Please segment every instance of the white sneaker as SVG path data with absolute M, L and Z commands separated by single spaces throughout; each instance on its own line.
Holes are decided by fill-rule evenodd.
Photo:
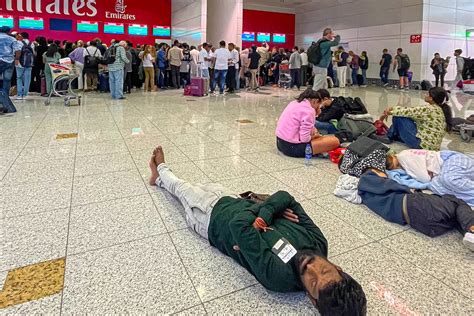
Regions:
M 15 100 L 23 100 L 25 99 L 21 96 L 17 96 L 16 95 Z
M 474 252 L 474 233 L 466 233 L 463 239 L 463 242 L 466 247 L 471 251 Z
M 387 87 L 389 84 L 390 83 L 385 83 L 383 86 L 383 87 Z

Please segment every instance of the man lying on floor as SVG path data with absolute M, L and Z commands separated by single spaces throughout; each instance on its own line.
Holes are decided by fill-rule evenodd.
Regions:
M 463 243 L 472 251 L 474 251 L 474 211 L 463 201 L 452 195 L 432 195 L 419 192 L 414 192 L 407 187 L 389 179 L 385 173 L 376 169 L 368 169 L 360 178 L 358 192 L 362 199 L 362 203 L 386 220 L 395 223 L 402 225 L 408 224 L 414 229 L 428 236 L 433 237 L 441 235 L 456 227 L 464 236 Z
M 151 173 L 150 184 L 160 186 L 175 196 L 185 208 L 187 222 L 193 230 L 224 254 L 231 257 L 252 274 L 263 286 L 272 291 L 283 292 L 306 291 L 313 304 L 322 315 L 366 315 L 366 296 L 360 285 L 340 268 L 327 260 L 327 241 L 320 230 L 305 212 L 302 207 L 289 193 L 282 191 L 277 192 L 262 203 L 240 198 L 219 184 L 193 185 L 176 177 L 165 163 L 163 149 L 159 147 L 154 150 L 150 163 Z

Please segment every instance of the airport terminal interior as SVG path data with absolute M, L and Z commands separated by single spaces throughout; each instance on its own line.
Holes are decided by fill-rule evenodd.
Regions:
M 66 68 L 66 76 L 56 76 L 52 65 L 42 65 L 50 73 L 51 91 L 43 91 L 43 76 L 21 95 L 17 92 L 1 98 L 5 110 L 0 119 L 0 315 L 141 314 L 224 315 L 324 314 L 331 315 L 468 315 L 474 312 L 474 225 L 464 231 L 449 221 L 449 230 L 433 238 L 417 230 L 403 199 L 405 225 L 390 222 L 371 209 L 358 188 L 363 203 L 352 203 L 333 193 L 342 173 L 327 151 L 307 158 L 307 147 L 301 158 L 288 157 L 278 149 L 276 131 L 282 129 L 283 114 L 294 104 L 311 108 L 317 88 L 327 89 L 332 97 L 359 98 L 375 121 L 390 107 L 438 107 L 424 101 L 434 90 L 425 89 L 426 82 L 436 87 L 434 72 L 440 70 L 447 96 L 451 117 L 463 120 L 461 131 L 442 132 L 438 148 L 411 147 L 399 140 L 388 145 L 395 154 L 413 148 L 461 153 L 465 163 L 460 191 L 442 197 L 443 201 L 455 200 L 474 224 L 474 140 L 468 141 L 474 122 L 474 77 L 458 79 L 459 70 L 454 50 L 461 49 L 466 65 L 474 58 L 474 1 L 468 0 L 294 0 L 162 0 L 146 3 L 118 0 L 85 1 L 83 7 L 74 7 L 76 1 L 19 0 L 0 3 L 0 68 L 5 86 L 5 65 L 28 53 L 15 54 L 14 42 L 10 61 L 5 44 L 9 37 L 24 45 L 27 32 L 31 43 L 39 37 L 61 41 L 55 51 L 83 39 L 85 46 L 99 38 L 108 48 L 115 39 L 114 63 L 99 66 L 98 82 L 79 85 L 72 61 L 50 62 Z M 132 89 L 122 97 L 122 76 L 119 87 L 112 78 L 115 71 L 127 79 L 125 62 L 116 67 L 122 51 L 141 50 L 148 44 L 161 51 L 164 43 L 179 51 L 205 50 L 204 42 L 218 48 L 221 40 L 243 49 L 268 48 L 268 63 L 258 64 L 255 90 L 245 71 L 226 81 L 226 93 L 219 94 L 219 81 L 213 94 L 207 88 L 206 75 L 218 73 L 212 55 L 196 66 L 200 70 L 193 74 L 192 57 L 186 61 L 189 67 L 178 69 L 185 82 L 174 87 L 172 54 L 151 64 L 153 79 L 151 91 L 145 91 L 139 65 L 130 68 Z M 208 218 L 209 241 L 202 237 L 194 218 L 205 211 L 189 200 L 197 191 L 187 183 L 207 189 L 217 184 L 236 195 L 247 191 L 272 195 L 255 216 L 256 205 L 238 210 L 253 215 L 253 220 L 235 231 L 236 219 L 217 228 L 217 217 Z M 316 225 L 327 241 L 327 253 L 318 253 L 340 269 L 336 279 L 349 275 L 360 285 L 363 299 L 341 287 L 338 299 L 325 301 L 323 291 L 309 291 L 299 265 L 308 273 L 320 258 L 302 257 L 290 232 L 309 232 Z M 302 78 L 303 63 L 297 48 L 307 50 L 329 29 L 339 43 L 332 48 L 334 57 L 339 46 L 358 55 L 367 51 L 368 65 L 364 79 L 358 70 L 353 82 L 350 70 L 345 88 L 330 50 L 328 59 L 336 76 L 328 74 L 321 86 L 316 87 L 317 75 Z M 275 225 L 261 226 L 262 214 L 278 207 L 268 204 L 278 191 L 287 191 L 302 207 L 309 221 L 293 222 L 282 215 L 289 203 L 275 215 Z M 271 63 L 272 48 L 282 48 L 293 70 L 295 56 L 300 59 L 297 84 L 293 84 L 294 71 L 287 72 L 291 83 L 281 82 L 285 61 Z M 162 147 L 167 167 L 188 186 L 180 191 L 167 182 L 170 173 L 159 165 L 164 178 L 150 181 L 160 161 L 158 146 Z M 275 276 L 288 266 L 299 290 L 277 290 L 272 284 L 290 282 Z M 399 75 L 405 55 L 396 55 L 399 47 L 411 58 L 406 87 L 400 87 Z M 393 56 L 386 83 L 380 78 L 383 49 Z M 264 236 L 294 225 L 282 239 L 270 243 Z M 214 238 L 217 229 L 232 230 L 231 241 Z M 433 222 L 435 206 L 426 208 L 421 219 Z M 296 251 L 283 258 L 279 242 Z M 348 145 L 332 135 L 312 136 L 338 139 L 334 149 Z M 17 66 L 11 86 L 17 85 L 20 70 L 28 67 Z M 302 92 L 313 91 L 306 101 L 294 101 Z M 102 77 L 109 71 L 108 89 L 102 92 Z M 442 67 L 432 66 L 434 53 L 439 53 Z M 419 132 L 425 117 L 418 117 L 412 121 Z M 234 254 L 224 253 L 222 244 L 233 245 Z M 182 205 L 182 195 L 188 194 L 188 204 Z M 221 204 L 216 199 L 209 207 L 216 209 Z M 288 125 L 300 118 L 295 111 Z M 423 195 L 407 188 L 406 195 Z M 62 77 L 68 91 L 60 91 Z M 310 284 L 323 282 L 319 275 Z M 244 235 L 249 245 L 239 244 Z M 203 87 L 202 96 L 192 93 Z M 17 112 L 6 110 L 11 103 Z M 422 192 L 432 193 L 427 185 Z M 392 126 L 392 114 L 386 124 Z

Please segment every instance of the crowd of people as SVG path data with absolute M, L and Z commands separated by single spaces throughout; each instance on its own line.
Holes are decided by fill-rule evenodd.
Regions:
M 0 27 L 0 71 L 3 75 L 2 102 L 6 112 L 13 111 L 5 106 L 12 78 L 16 76 L 17 100 L 26 99 L 30 90 L 45 95 L 51 94 L 53 80 L 50 66 L 67 57 L 80 71 L 76 89 L 87 91 L 101 89 L 106 74 L 112 99 L 122 100 L 134 88 L 142 88 L 147 93 L 162 89 L 180 89 L 189 84 L 194 77 L 208 78 L 210 83 L 205 92 L 215 94 L 233 93 L 243 88 L 257 92 L 260 86 L 270 83 L 281 85 L 282 79 L 290 79 L 287 88 L 311 85 L 283 110 L 276 126 L 276 146 L 284 155 L 301 158 L 323 154 L 338 149 L 347 139 L 339 133 L 337 124 L 345 113 L 328 91 L 328 86 L 367 85 L 368 56 L 365 50 L 359 55 L 340 46 L 340 37 L 329 28 L 325 29 L 322 37 L 307 50 L 295 47 L 291 51 L 275 48 L 270 51 L 267 43 L 241 50 L 233 43 L 220 42 L 217 48 L 207 42 L 197 47 L 175 41 L 171 46 L 165 43 L 154 45 L 137 45 L 124 41 L 112 41 L 108 47 L 98 39 L 87 42 L 58 42 L 39 37 L 31 42 L 27 33 L 9 34 L 9 27 Z M 281 191 L 271 196 L 248 195 L 240 196 L 217 184 L 194 185 L 176 177 L 165 163 L 163 148 L 159 147 L 154 150 L 149 163 L 151 172 L 150 184 L 160 186 L 177 197 L 184 206 L 188 223 L 195 231 L 223 253 L 231 257 L 251 273 L 268 289 L 280 292 L 305 291 L 322 315 L 365 315 L 367 307 L 364 291 L 357 281 L 327 259 L 328 245 L 325 237 L 297 201 L 286 192 Z M 429 236 L 437 236 L 456 226 L 463 232 L 466 245 L 474 252 L 474 214 L 470 208 L 474 203 L 474 160 L 462 154 L 440 151 L 442 139 L 452 128 L 452 113 L 448 104 L 449 94 L 442 86 L 428 90 L 424 107 L 388 107 L 379 119 L 383 122 L 389 116 L 394 116 L 385 138 L 386 142 L 400 141 L 417 151 L 385 156 L 382 164 L 367 164 L 359 172 L 353 194 L 370 209 L 388 221 L 411 227 Z M 387 87 L 389 70 L 398 71 L 401 90 L 409 86 L 410 58 L 399 48 L 394 59 L 385 48 L 380 63 L 380 76 L 383 83 Z M 429 187 L 437 196 L 414 192 L 411 187 L 399 183 L 390 176 L 391 170 L 402 170 L 417 181 L 428 174 Z M 431 64 L 438 86 L 438 78 L 444 84 L 444 76 L 449 60 L 444 60 L 437 53 Z M 463 51 L 456 50 L 457 58 Z

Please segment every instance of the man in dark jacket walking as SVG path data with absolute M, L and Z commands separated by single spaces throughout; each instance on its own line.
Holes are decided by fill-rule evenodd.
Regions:
M 159 147 L 154 150 L 150 163 L 151 174 L 150 184 L 155 184 L 173 194 L 184 205 L 187 223 L 198 234 L 224 254 L 229 256 L 255 276 L 258 281 L 269 290 L 280 292 L 306 291 L 312 302 L 322 315 L 366 315 L 366 298 L 361 286 L 340 268 L 327 260 L 327 241 L 320 230 L 305 212 L 300 204 L 287 192 L 279 191 L 261 203 L 239 197 L 219 184 L 193 185 L 176 177 L 165 163 L 163 149 Z

